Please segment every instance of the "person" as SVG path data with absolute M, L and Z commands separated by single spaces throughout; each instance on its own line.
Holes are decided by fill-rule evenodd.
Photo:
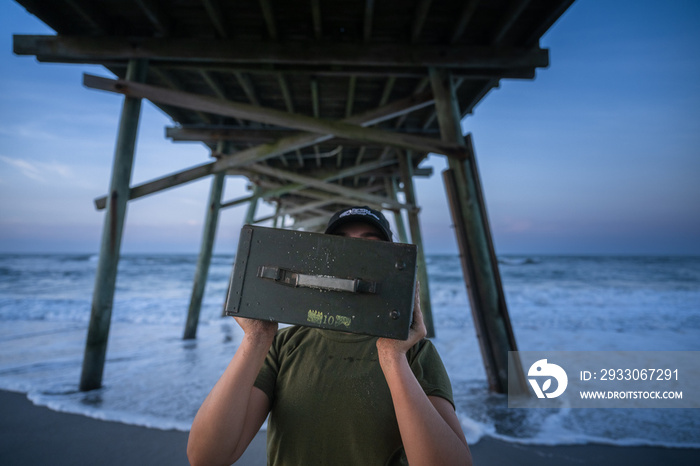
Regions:
M 193 465 L 232 464 L 243 454 L 269 414 L 267 441 L 268 465 L 391 465 L 395 464 L 430 465 L 471 464 L 471 454 L 455 411 L 449 379 L 435 347 L 427 339 L 417 288 L 415 297 L 413 321 L 406 341 L 297 326 L 280 329 L 275 322 L 236 318 L 245 334 L 230 363 L 199 409 L 192 424 L 187 447 L 188 458 Z M 334 214 L 328 224 L 326 234 L 391 242 L 391 232 L 388 222 L 382 213 L 365 206 L 344 209 Z

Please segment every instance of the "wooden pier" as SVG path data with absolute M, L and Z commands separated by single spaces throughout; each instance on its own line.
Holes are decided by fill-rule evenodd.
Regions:
M 212 184 L 190 304 L 183 338 L 195 338 L 204 288 L 210 264 L 218 218 L 222 209 L 247 204 L 246 222 L 313 231 L 321 231 L 330 215 L 343 206 L 363 204 L 392 213 L 399 241 L 410 241 L 418 245 L 422 301 L 430 335 L 434 335 L 429 285 L 419 220 L 420 210 L 412 179 L 433 174 L 419 165 L 431 153 L 447 156 L 449 169 L 442 174 L 490 389 L 506 392 L 508 352 L 517 349 L 502 287 L 471 136 L 463 136 L 460 121 L 503 79 L 534 79 L 536 69 L 549 66 L 548 51 L 539 47 L 540 38 L 574 0 L 401 0 L 286 1 L 260 0 L 180 0 L 176 2 L 141 0 L 125 3 L 106 0 L 16 0 L 58 33 L 54 35 L 14 35 L 14 53 L 35 56 L 42 62 L 100 64 L 113 73 L 114 79 L 85 75 L 85 87 L 123 95 L 124 102 L 115 151 L 111 183 L 106 194 L 94 200 L 97 209 L 106 212 L 80 389 L 89 390 L 101 387 L 126 207 L 130 201 L 206 177 Z M 212 160 L 135 186 L 130 182 L 142 98 L 147 99 L 170 116 L 174 124 L 165 134 L 174 141 L 200 141 L 210 148 Z M 253 188 L 249 196 L 227 201 L 222 199 L 225 178 L 246 177 Z M 256 208 L 261 201 L 274 205 L 275 215 L 258 218 Z

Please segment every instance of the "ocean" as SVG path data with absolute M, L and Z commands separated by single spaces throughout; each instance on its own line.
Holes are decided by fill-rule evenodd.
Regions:
M 182 341 L 197 255 L 124 255 L 120 264 L 102 389 L 82 394 L 78 387 L 97 262 L 96 255 L 0 255 L 0 389 L 26 393 L 32 402 L 59 411 L 156 428 L 188 431 L 197 409 L 232 357 L 243 334 L 232 318 L 220 317 L 234 256 L 216 255 L 212 262 L 196 340 Z M 500 269 L 511 321 L 520 351 L 700 351 L 700 257 L 554 256 L 499 256 Z M 436 335 L 435 341 L 452 381 L 458 415 L 471 444 L 486 435 L 513 442 L 550 445 L 596 443 L 700 448 L 700 409 L 508 409 L 506 396 L 489 393 L 458 257 L 454 255 L 431 255 L 427 259 Z

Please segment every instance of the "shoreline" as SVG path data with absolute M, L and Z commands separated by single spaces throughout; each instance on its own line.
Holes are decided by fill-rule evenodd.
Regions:
M 173 430 L 160 430 L 95 419 L 76 414 L 63 413 L 32 404 L 24 393 L 0 390 L 0 404 L 3 415 L 0 421 L 0 456 L 4 465 L 45 464 L 67 465 L 71 464 L 132 465 L 187 465 L 186 448 L 188 432 Z M 593 464 L 603 466 L 625 464 L 645 465 L 672 464 L 679 466 L 699 464 L 700 460 L 700 449 L 667 447 L 621 446 L 598 444 L 543 446 L 513 443 L 486 436 L 470 447 L 475 465 L 488 464 L 528 466 L 557 466 Z M 265 432 L 260 431 L 238 464 L 252 466 L 265 464 Z

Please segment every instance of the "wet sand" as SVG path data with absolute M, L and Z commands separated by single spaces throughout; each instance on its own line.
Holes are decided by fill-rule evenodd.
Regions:
M 132 465 L 189 465 L 186 455 L 187 432 L 159 430 L 88 418 L 83 416 L 56 412 L 43 407 L 34 406 L 24 394 L 0 391 L 0 463 L 5 466 L 20 465 Z M 490 438 L 484 438 L 471 447 L 475 465 L 553 466 L 580 465 L 618 466 L 623 464 L 646 465 L 669 465 L 680 466 L 700 464 L 700 449 L 685 449 L 650 447 L 621 447 L 595 444 L 564 446 L 545 446 L 521 445 Z M 265 432 L 260 432 L 237 464 L 252 466 L 265 465 Z

